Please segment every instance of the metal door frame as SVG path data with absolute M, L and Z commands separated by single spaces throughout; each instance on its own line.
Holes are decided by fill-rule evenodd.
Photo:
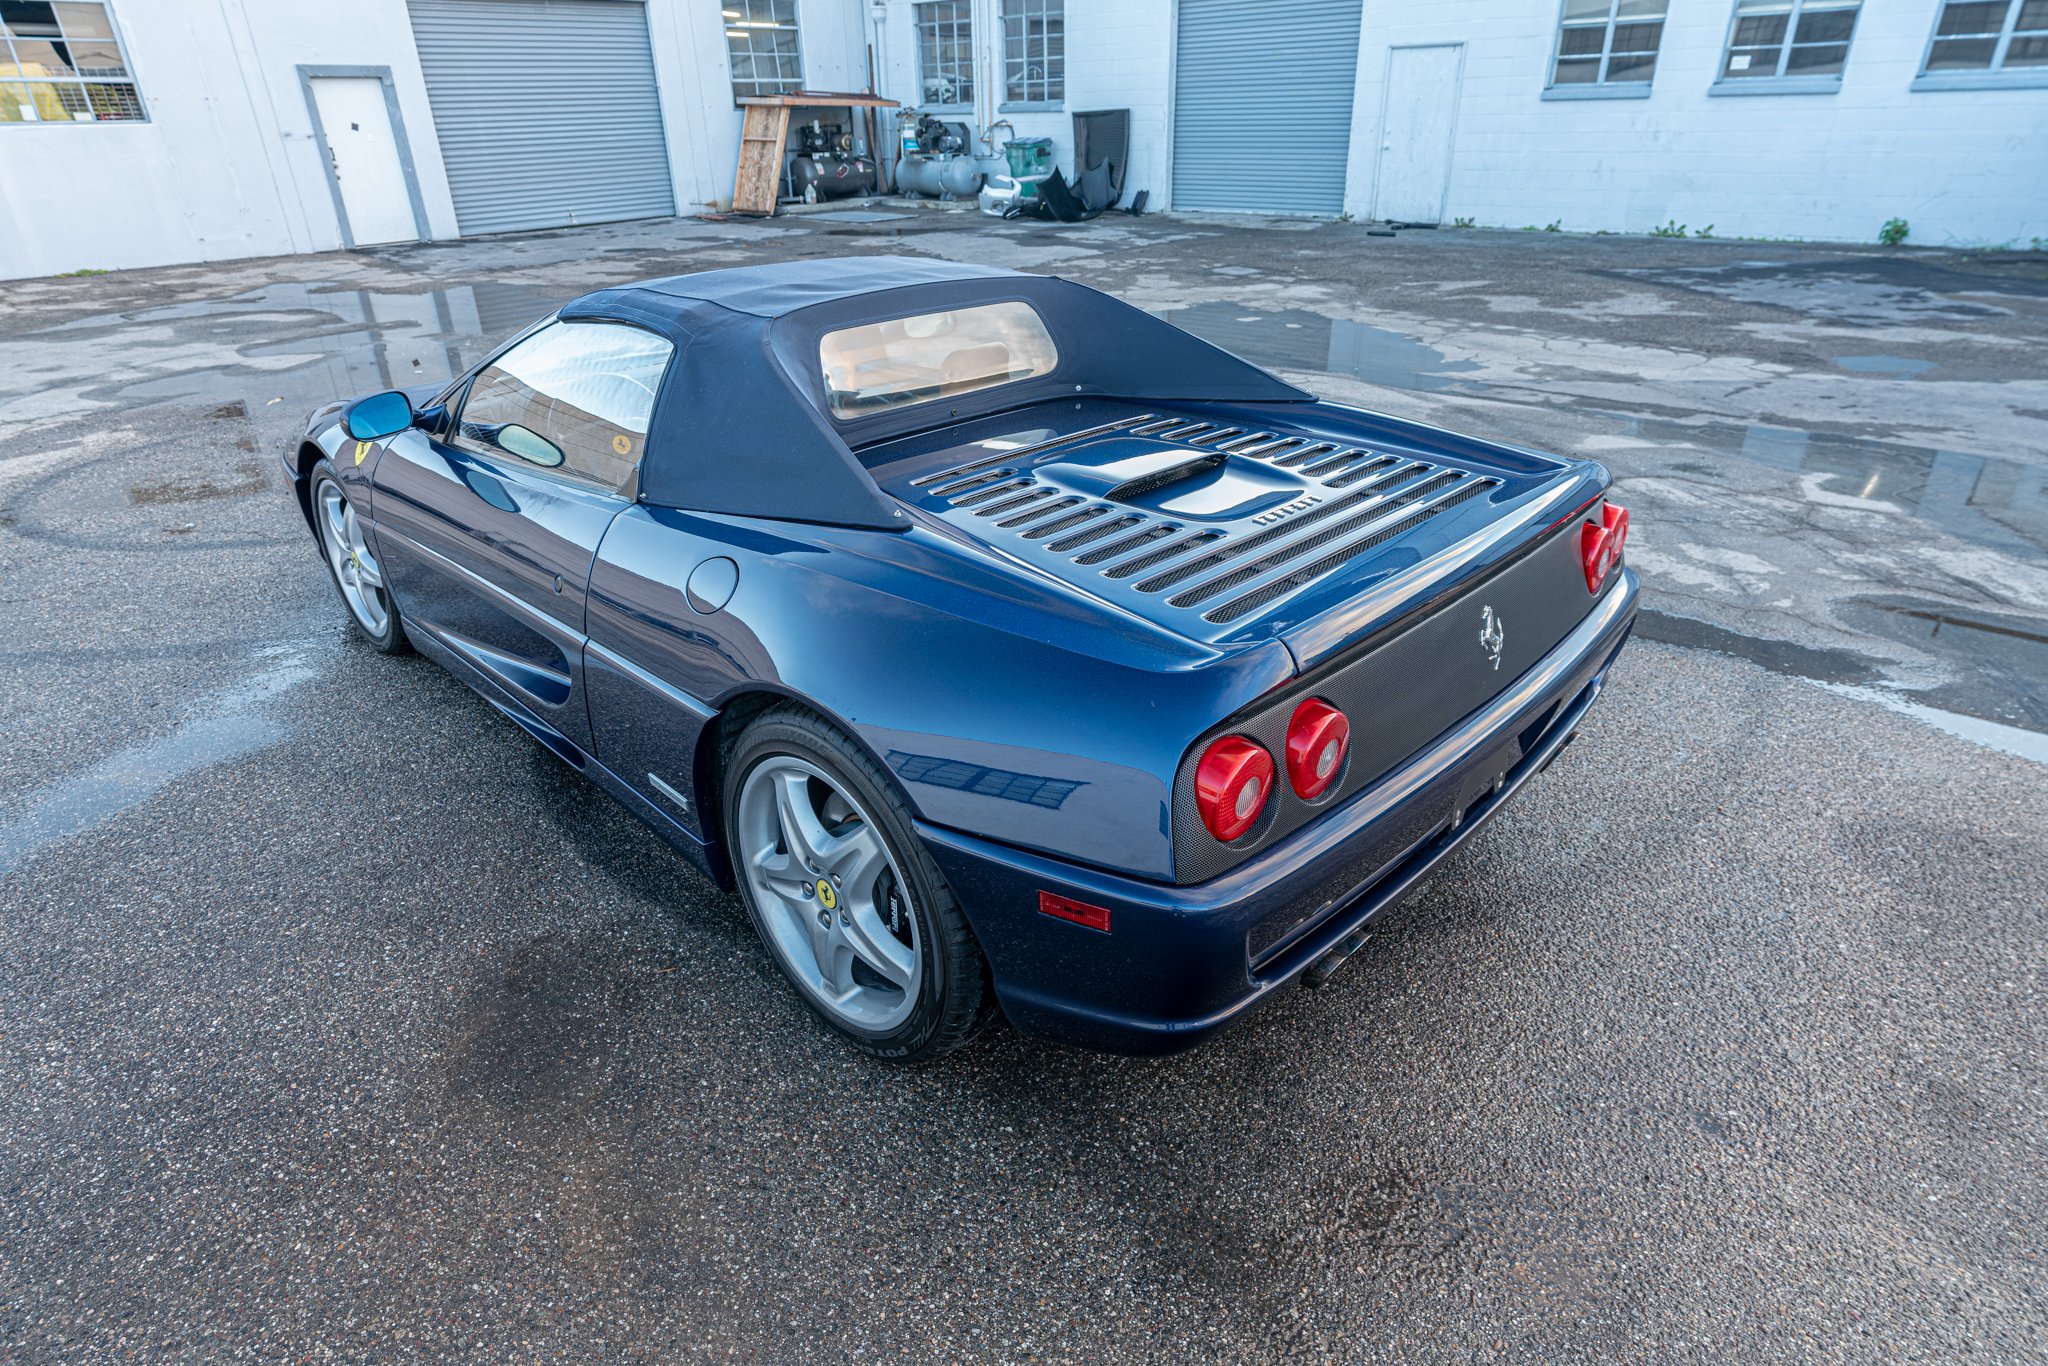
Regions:
M 1389 45 L 1382 83 L 1381 108 L 1375 140 L 1371 217 L 1378 221 L 1383 189 L 1384 158 L 1387 148 L 1387 121 L 1394 54 L 1400 51 L 1452 48 L 1457 49 L 1457 63 L 1449 123 L 1446 173 L 1437 208 L 1437 221 L 1441 223 L 1451 179 L 1448 159 L 1454 156 L 1456 127 L 1462 95 L 1463 69 L 1467 43 L 1454 41 Z
M 330 148 L 314 92 L 313 80 L 323 78 L 374 78 L 381 82 L 385 103 L 415 226 L 416 240 L 430 240 L 426 213 L 410 146 L 396 96 L 392 70 L 389 66 L 351 65 L 300 65 L 296 67 L 325 177 L 329 187 L 344 248 L 352 249 L 356 246 Z

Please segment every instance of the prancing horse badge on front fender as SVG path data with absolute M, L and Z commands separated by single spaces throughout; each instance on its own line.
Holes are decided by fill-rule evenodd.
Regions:
M 1505 637 L 1503 621 L 1489 604 L 1482 607 L 1482 620 L 1478 641 L 1491 657 L 1493 668 L 1497 671 L 1500 666 Z

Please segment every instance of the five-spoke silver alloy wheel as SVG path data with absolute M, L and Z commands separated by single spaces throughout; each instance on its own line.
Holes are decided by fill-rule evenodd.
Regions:
M 809 762 L 784 753 L 762 759 L 745 776 L 737 809 L 738 859 L 768 941 L 794 978 L 828 1015 L 871 1035 L 899 1027 L 915 1008 L 923 980 L 922 928 L 904 882 L 876 824 L 834 779 Z
M 315 491 L 314 499 L 320 539 L 341 592 L 361 627 L 373 637 L 381 639 L 389 628 L 390 618 L 381 571 L 368 546 L 352 506 L 333 479 L 322 479 Z

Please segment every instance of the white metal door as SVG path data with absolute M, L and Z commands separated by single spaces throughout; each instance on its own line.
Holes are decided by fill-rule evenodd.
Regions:
M 342 200 L 350 243 L 359 245 L 416 240 L 418 232 L 387 104 L 384 82 L 376 77 L 312 77 L 310 82 L 330 160 L 330 170 Z
M 1441 220 L 1449 184 L 1463 52 L 1463 44 L 1393 48 L 1389 50 L 1376 181 L 1374 217 L 1398 222 L 1436 223 Z

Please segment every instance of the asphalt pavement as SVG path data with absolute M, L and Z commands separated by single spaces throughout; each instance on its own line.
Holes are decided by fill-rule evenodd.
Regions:
M 0 1360 L 1232 1360 L 2048 1361 L 2048 506 L 2048 264 L 2024 256 L 1450 232 L 1367 239 L 1359 226 L 1162 218 L 1032 230 L 922 215 L 876 225 L 666 223 L 0 286 L 0 1249 Z M 607 281 L 801 254 L 905 250 L 1059 271 L 1115 291 L 1342 398 L 1613 463 L 1650 612 L 1579 740 L 1321 991 L 1291 994 L 1195 1053 L 1153 1062 L 1094 1056 L 999 1031 L 941 1065 L 905 1072 L 864 1060 L 825 1035 L 781 982 L 741 911 L 611 802 L 434 666 L 358 648 L 273 465 L 276 448 L 314 402 L 450 370 L 561 299 Z

